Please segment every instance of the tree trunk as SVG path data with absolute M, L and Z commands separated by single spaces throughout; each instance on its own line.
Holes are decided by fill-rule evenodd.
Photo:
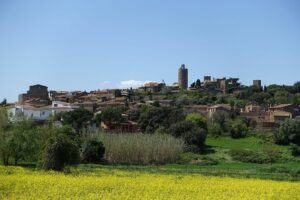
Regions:
M 14 161 L 15 165 L 19 164 L 18 163 L 18 158 L 15 158 Z

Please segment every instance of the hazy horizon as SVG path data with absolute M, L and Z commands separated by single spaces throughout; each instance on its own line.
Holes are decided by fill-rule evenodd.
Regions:
M 241 1 L 236 0 L 222 1 L 215 0 L 211 1 L 160 1 L 156 0 L 143 2 L 135 0 L 125 2 L 109 1 L 59 1 L 17 0 L 13 1 L 3 0 L 0 4 L 0 67 L 1 71 L 0 88 L 0 100 L 7 98 L 9 102 L 16 101 L 19 94 L 27 92 L 29 85 L 40 84 L 48 86 L 49 90 L 93 90 L 109 88 L 137 86 L 147 81 L 165 81 L 168 86 L 177 81 L 177 70 L 181 64 L 185 64 L 189 71 L 189 85 L 198 78 L 202 80 L 204 75 L 210 75 L 215 78 L 224 77 L 238 77 L 243 85 L 250 85 L 253 79 L 261 79 L 263 85 L 277 84 L 282 85 L 291 85 L 299 80 L 300 64 L 300 1 L 294 0 L 263 0 Z

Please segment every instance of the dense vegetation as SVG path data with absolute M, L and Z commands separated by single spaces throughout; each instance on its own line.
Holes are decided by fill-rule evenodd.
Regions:
M 234 113 L 230 114 L 220 111 L 216 112 L 209 119 L 199 113 L 183 111 L 183 106 L 188 104 L 217 103 L 228 103 L 234 107 L 241 107 L 250 102 L 255 102 L 259 104 L 292 103 L 299 103 L 300 82 L 290 86 L 271 85 L 262 89 L 247 87 L 238 92 L 227 94 L 222 94 L 191 92 L 182 91 L 174 94 L 165 93 L 174 100 L 174 106 L 161 108 L 159 104 L 145 105 L 132 109 L 125 107 L 106 108 L 95 115 L 84 109 L 77 109 L 73 111 L 55 115 L 42 125 L 38 125 L 32 120 L 19 115 L 12 119 L 8 115 L 5 108 L 6 102 L 2 102 L 0 112 L 0 157 L 3 165 L 17 165 L 21 163 L 32 163 L 41 168 L 62 171 L 67 165 L 77 165 L 83 163 L 141 165 L 178 163 L 182 165 L 201 166 L 217 166 L 243 164 L 247 165 L 253 164 L 263 166 L 274 166 L 273 170 L 280 170 L 283 166 L 275 167 L 284 163 L 299 163 L 300 147 L 300 119 L 289 119 L 282 123 L 277 131 L 260 133 L 255 130 L 256 122 L 250 119 L 240 117 Z M 108 133 L 90 128 L 94 124 L 98 126 L 102 122 L 106 122 L 109 127 L 114 123 L 120 123 L 126 119 L 138 122 L 140 133 Z M 256 143 L 254 147 L 246 146 L 234 146 L 236 142 L 255 139 Z M 290 168 L 288 164 L 286 171 L 298 178 L 300 172 Z M 217 142 L 229 141 L 225 148 Z M 211 141 L 215 141 L 218 145 L 212 145 Z M 57 120 L 62 124 L 56 125 Z

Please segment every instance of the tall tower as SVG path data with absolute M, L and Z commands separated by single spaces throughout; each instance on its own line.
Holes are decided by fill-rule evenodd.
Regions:
M 186 66 L 183 64 L 182 64 L 179 69 L 178 72 L 178 82 L 179 88 L 183 89 L 187 89 L 188 87 L 188 69 L 184 67 Z
M 261 81 L 262 80 L 253 80 L 253 86 L 259 89 L 261 89 L 262 88 Z

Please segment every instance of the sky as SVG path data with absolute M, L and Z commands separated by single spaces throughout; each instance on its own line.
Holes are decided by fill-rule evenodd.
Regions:
M 0 0 L 0 100 L 6 98 L 10 101 L 16 101 L 19 93 L 25 93 L 32 84 L 42 84 L 48 86 L 49 90 L 92 90 L 110 88 L 136 87 L 148 81 L 164 81 L 168 84 L 172 84 L 177 81 L 178 68 L 184 63 L 189 70 L 189 83 L 208 75 L 215 77 L 239 77 L 242 84 L 249 85 L 253 79 L 261 79 L 263 85 L 276 84 L 292 84 L 299 80 L 300 66 L 300 0 L 294 0 L 150 0 L 25 0 Z

